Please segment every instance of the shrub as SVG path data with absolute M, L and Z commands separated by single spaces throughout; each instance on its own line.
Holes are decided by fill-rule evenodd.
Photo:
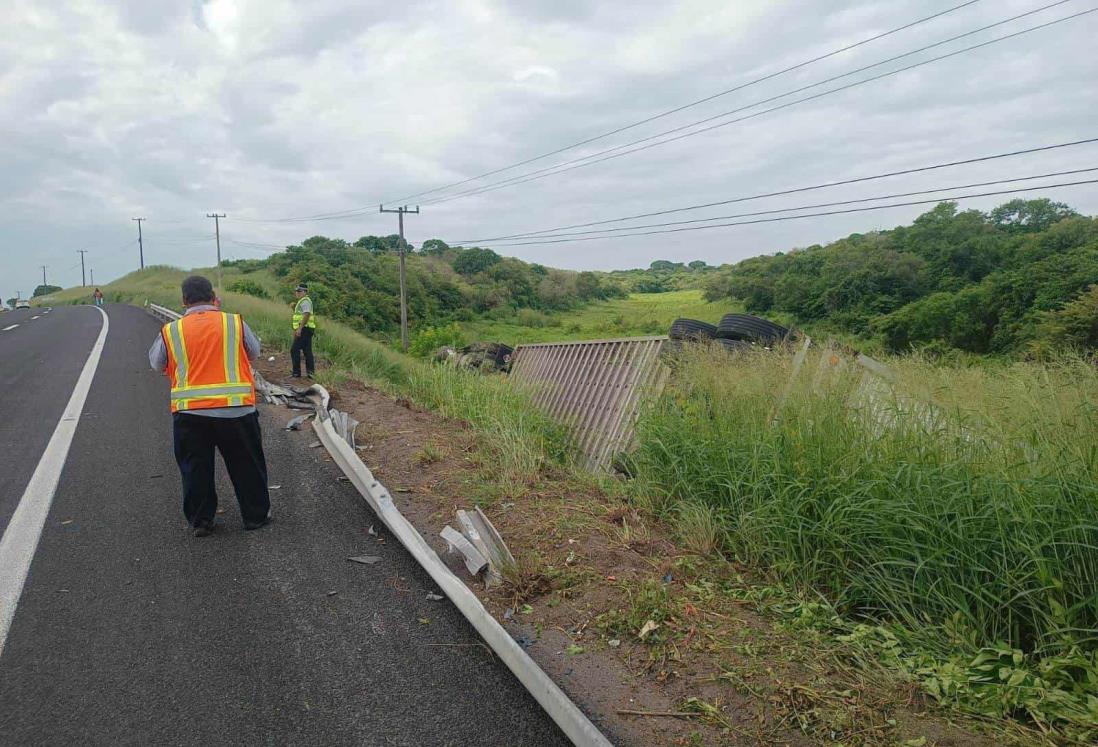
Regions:
M 255 281 L 248 279 L 238 279 L 228 286 L 227 290 L 259 298 L 266 299 L 270 297 L 267 291 Z
M 409 346 L 409 352 L 417 357 L 426 358 L 443 345 L 458 348 L 465 346 L 467 342 L 459 325 L 454 323 L 445 326 L 425 328 L 414 335 Z

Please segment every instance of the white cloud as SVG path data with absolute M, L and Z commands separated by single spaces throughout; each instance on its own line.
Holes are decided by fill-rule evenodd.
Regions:
M 244 223 L 236 218 L 300 215 L 367 206 L 489 171 L 736 85 L 948 6 L 946 2 L 838 0 L 832 3 L 694 0 L 672 3 L 643 0 L 592 3 L 575 0 L 416 0 L 407 4 L 329 0 L 209 0 L 193 6 L 130 0 L 53 3 L 0 0 L 7 33 L 0 37 L 0 205 L 0 276 L 29 284 L 37 264 L 71 266 L 73 249 L 86 247 L 101 279 L 132 269 L 130 217 L 145 215 L 148 259 L 185 265 L 208 261 L 208 210 L 228 211 L 227 237 L 279 245 L 319 232 L 348 237 L 392 231 L 392 221 L 369 212 L 353 219 L 310 224 Z M 411 240 L 468 238 L 591 220 L 1087 136 L 1098 104 L 1098 59 L 1089 52 L 1098 15 L 859 88 L 603 164 L 425 209 L 409 226 Z M 720 261 L 834 238 L 853 230 L 908 221 L 919 210 L 911 210 L 711 232 L 517 249 L 519 255 L 562 267 L 640 266 L 656 258 Z M 737 107 L 1023 11 L 1032 4 L 1010 0 L 978 5 L 788 75 L 558 156 L 565 160 Z M 966 171 L 986 178 L 1075 165 L 1080 154 L 1057 154 Z M 940 175 L 842 192 L 854 196 L 954 182 Z M 1088 212 L 1098 208 L 1094 189 L 1054 194 Z

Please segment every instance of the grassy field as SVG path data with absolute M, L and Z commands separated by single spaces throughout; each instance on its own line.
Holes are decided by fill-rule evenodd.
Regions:
M 460 324 L 468 340 L 496 341 L 514 345 L 524 343 L 655 335 L 665 335 L 675 318 L 684 317 L 717 323 L 724 313 L 743 311 L 729 302 L 712 303 L 705 301 L 700 290 L 684 290 L 655 294 L 632 294 L 628 298 L 594 303 L 582 309 L 550 315 L 528 309 L 499 320 L 480 320 Z

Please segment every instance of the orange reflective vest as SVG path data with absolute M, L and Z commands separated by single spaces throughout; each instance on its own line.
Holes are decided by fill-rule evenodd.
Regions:
M 204 409 L 255 405 L 256 400 L 253 374 L 244 343 L 243 321 L 239 315 L 215 311 L 203 311 L 186 315 L 164 326 L 161 333 L 168 353 L 167 373 L 171 383 L 171 409 L 173 413 Z

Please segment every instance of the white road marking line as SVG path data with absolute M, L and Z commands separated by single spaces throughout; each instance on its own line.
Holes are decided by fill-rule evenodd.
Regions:
M 39 318 L 39 315 L 34 315 L 36 316 L 32 316 L 31 319 L 32 320 Z
M 9 331 L 16 328 L 21 325 L 17 324 L 14 324 L 4 328 L 3 329 L 2 331 Z
M 102 354 L 109 328 L 109 320 L 105 312 L 100 309 L 103 320 L 102 328 L 81 372 L 68 403 L 0 541 L 0 654 L 2 654 L 21 593 L 69 451 L 82 411 Z

